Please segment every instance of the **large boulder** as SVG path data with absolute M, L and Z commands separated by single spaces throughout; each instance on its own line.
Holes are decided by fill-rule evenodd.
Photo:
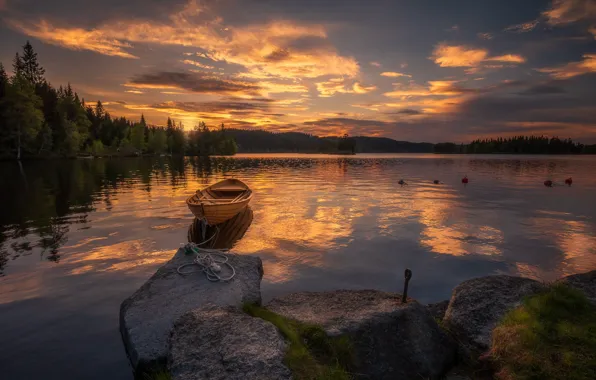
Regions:
M 423 306 L 413 300 L 406 304 L 401 304 L 401 295 L 370 290 L 354 291 L 341 290 L 332 292 L 314 293 L 308 292 L 291 294 L 271 301 L 267 306 L 271 311 L 304 323 L 319 325 L 331 336 L 347 335 L 353 344 L 356 362 L 354 372 L 366 379 L 439 379 L 456 360 L 456 344 L 446 336 Z
M 519 306 L 525 297 L 536 293 L 544 289 L 544 285 L 532 279 L 502 275 L 496 275 L 468 280 L 457 286 L 454 290 L 443 321 L 446 325 L 468 349 L 484 351 L 488 349 L 491 343 L 492 331 L 507 312 Z
M 442 321 L 444 317 L 449 304 L 449 300 L 445 300 L 440 302 L 426 305 L 426 308 L 429 313 L 435 320 Z
M 259 304 L 261 300 L 260 286 L 263 270 L 260 258 L 251 256 L 227 255 L 229 262 L 236 270 L 235 278 L 228 282 L 210 282 L 201 271 L 181 276 L 177 271 L 180 265 L 192 263 L 195 255 L 187 255 L 181 248 L 168 263 L 164 265 L 140 288 L 130 297 L 123 302 L 120 309 L 120 328 L 125 346 L 134 370 L 139 372 L 156 365 L 163 366 L 167 355 L 167 338 L 174 323 L 182 314 L 207 304 L 239 307 L 246 302 Z M 192 271 L 193 267 L 184 267 L 183 272 Z
M 254 318 L 233 307 L 217 307 L 209 306 L 186 313 L 175 322 L 170 338 L 170 351 L 168 361 L 168 369 L 173 380 L 243 380 L 247 379 L 264 380 L 288 380 L 292 378 L 290 370 L 283 364 L 286 347 L 284 340 L 274 325 L 259 318 Z
M 596 270 L 590 272 L 572 275 L 565 277 L 558 281 L 578 290 L 584 293 L 587 298 L 592 302 L 590 303 L 596 304 Z

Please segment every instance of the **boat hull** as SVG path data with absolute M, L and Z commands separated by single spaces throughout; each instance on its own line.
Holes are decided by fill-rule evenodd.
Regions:
M 187 203 L 190 210 L 197 218 L 206 220 L 208 225 L 216 225 L 225 222 L 229 220 L 245 209 L 250 201 L 250 198 L 239 202 L 228 204 L 214 204 L 216 205 L 200 203 L 202 204 L 195 204 Z
M 206 220 L 208 225 L 215 225 L 223 223 L 231 219 L 245 209 L 252 198 L 252 192 L 248 186 L 240 180 L 234 179 L 226 179 L 197 192 L 192 196 L 188 198 L 186 202 L 190 210 L 197 218 Z

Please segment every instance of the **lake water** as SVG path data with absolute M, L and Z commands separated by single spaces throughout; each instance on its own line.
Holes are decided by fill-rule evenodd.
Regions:
M 447 299 L 455 285 L 472 277 L 502 273 L 552 280 L 567 274 L 596 269 L 596 157 L 387 155 L 362 155 L 347 157 L 320 155 L 242 155 L 232 158 L 192 159 L 115 159 L 25 162 L 22 169 L 14 162 L 0 163 L 0 372 L 2 379 L 133 379 L 118 330 L 119 305 L 186 241 L 193 219 L 184 199 L 198 188 L 230 176 L 245 180 L 255 192 L 249 217 L 243 219 L 245 235 L 233 245 L 235 253 L 261 256 L 265 273 L 262 285 L 263 300 L 294 291 L 316 291 L 343 288 L 369 288 L 401 292 L 405 267 L 414 271 L 409 294 L 424 303 Z M 560 183 L 572 175 L 573 186 L 544 187 L 545 178 Z M 460 181 L 465 174 L 471 179 L 466 187 Z M 435 178 L 444 182 L 438 186 L 432 183 Z M 402 177 L 409 185 L 397 185 Z

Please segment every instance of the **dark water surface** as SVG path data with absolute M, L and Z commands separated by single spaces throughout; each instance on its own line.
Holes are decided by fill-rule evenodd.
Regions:
M 266 271 L 262 286 L 264 300 L 293 291 L 363 287 L 400 292 L 405 267 L 414 270 L 409 294 L 425 303 L 448 298 L 453 287 L 467 278 L 503 272 L 549 280 L 568 274 L 596 269 L 596 157 L 377 155 L 346 157 L 291 155 L 251 155 L 207 160 L 170 158 L 25 162 L 21 171 L 17 163 L 0 163 L 0 378 L 5 379 L 132 379 L 118 329 L 118 308 L 186 239 L 193 220 L 183 200 L 198 188 L 229 176 L 245 180 L 255 191 L 245 236 L 235 243 L 234 252 L 261 256 Z M 550 178 L 560 183 L 572 175 L 574 186 L 543 187 L 543 181 Z M 471 183 L 464 187 L 459 180 L 467 174 Z M 410 184 L 402 187 L 397 184 L 402 177 Z M 434 185 L 431 180 L 440 179 L 444 184 Z

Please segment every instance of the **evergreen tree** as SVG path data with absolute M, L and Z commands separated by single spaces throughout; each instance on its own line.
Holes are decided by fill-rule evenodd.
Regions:
M 22 69 L 22 73 L 25 79 L 31 83 L 37 85 L 43 83 L 44 79 L 45 69 L 41 67 L 37 60 L 37 53 L 35 53 L 32 46 L 28 40 L 23 47 L 23 54 L 21 58 Z
M 7 129 L 9 144 L 14 147 L 16 154 L 16 158 L 20 160 L 23 151 L 31 152 L 33 148 L 34 142 L 42 127 L 43 123 L 43 115 L 39 108 L 41 108 L 41 99 L 36 95 L 32 84 L 25 79 L 19 72 L 11 78 L 7 87 L 6 95 L 3 100 L 3 116 L 8 127 Z
M 137 123 L 132 127 L 131 133 L 130 142 L 139 154 L 142 153 L 145 146 L 145 127 L 141 123 Z
M 6 149 L 9 145 L 10 137 L 10 133 L 7 125 L 4 116 L 6 105 L 4 100 L 6 96 L 7 90 L 9 84 L 9 80 L 6 72 L 1 62 L 0 65 L 0 157 L 5 155 L 9 155 L 11 153 Z
M 13 61 L 13 72 L 15 76 L 23 73 L 24 69 L 24 65 L 22 60 L 19 54 L 17 52 Z

